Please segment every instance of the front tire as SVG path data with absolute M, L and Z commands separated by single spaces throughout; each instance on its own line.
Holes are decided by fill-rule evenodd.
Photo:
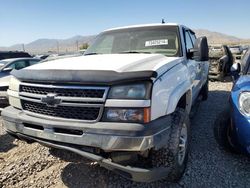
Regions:
M 166 144 L 165 147 L 158 150 L 153 150 L 151 153 L 151 158 L 152 166 L 155 167 L 165 167 L 170 168 L 170 172 L 166 180 L 173 182 L 175 182 L 179 180 L 182 176 L 185 170 L 187 162 L 188 156 L 189 144 L 190 136 L 189 117 L 185 110 L 181 109 L 177 109 L 171 116 L 171 129 L 169 137 L 169 139 Z
M 219 145 L 220 149 L 225 150 L 229 152 L 235 153 L 239 153 L 239 151 L 236 147 L 236 143 L 237 143 L 236 139 L 233 137 L 232 132 L 231 124 L 230 109 L 225 109 L 218 115 L 214 124 L 214 135 L 216 140 Z

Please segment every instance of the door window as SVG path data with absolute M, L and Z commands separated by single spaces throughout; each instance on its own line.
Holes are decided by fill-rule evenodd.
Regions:
M 189 32 L 193 45 L 195 44 L 196 38 L 195 34 L 189 31 Z
M 34 65 L 40 62 L 36 60 L 29 60 L 29 66 Z
M 21 61 L 17 61 L 12 64 L 9 66 L 7 67 L 10 68 L 18 70 L 22 69 L 28 66 L 29 65 L 27 61 L 23 60 L 19 60 Z
M 190 36 L 188 31 L 185 31 L 185 35 L 186 49 L 188 53 L 188 50 L 193 48 L 193 43 Z

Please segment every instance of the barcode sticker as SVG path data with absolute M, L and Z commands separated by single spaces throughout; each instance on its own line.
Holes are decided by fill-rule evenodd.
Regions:
M 145 43 L 145 47 L 154 46 L 164 45 L 168 45 L 168 39 L 159 39 L 161 40 L 156 40 L 146 41 Z

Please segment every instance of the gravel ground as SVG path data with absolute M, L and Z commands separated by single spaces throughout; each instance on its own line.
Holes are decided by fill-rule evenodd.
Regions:
M 229 93 L 232 86 L 231 83 L 224 83 L 212 82 L 210 85 L 209 99 L 205 102 L 203 102 L 197 107 L 197 111 L 191 121 L 192 136 L 191 141 L 191 148 L 188 165 L 185 173 L 182 179 L 178 183 L 172 184 L 162 181 L 147 184 L 131 182 L 113 173 L 74 154 L 44 147 L 38 144 L 28 144 L 14 139 L 5 133 L 0 126 L 0 187 L 69 187 L 154 187 L 239 187 L 250 187 L 250 162 L 248 158 L 242 155 L 235 155 L 219 150 L 218 146 L 215 141 L 213 135 L 212 126 L 217 115 L 226 105 Z

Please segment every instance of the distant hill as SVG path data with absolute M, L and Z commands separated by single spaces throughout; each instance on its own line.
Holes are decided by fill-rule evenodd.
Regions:
M 69 52 L 76 51 L 77 49 L 77 45 L 79 48 L 82 44 L 87 43 L 91 43 L 93 40 L 95 36 L 78 36 L 80 35 L 65 39 L 39 39 L 27 44 L 25 44 L 25 51 L 29 52 L 34 54 L 45 53 L 49 51 L 53 52 L 57 52 L 59 49 L 59 52 Z M 23 48 L 22 44 L 18 44 L 8 47 L 0 47 L 0 50 L 22 50 Z
M 34 54 L 45 53 L 49 51 L 56 52 L 57 52 L 59 47 L 59 52 L 63 53 L 68 52 L 72 52 L 77 50 L 77 44 L 78 42 L 78 47 L 85 43 L 91 43 L 95 37 L 95 35 L 87 36 L 82 36 L 78 35 L 67 39 L 39 39 L 27 44 L 25 44 L 25 50 L 30 53 Z M 232 36 L 227 35 L 222 33 L 214 32 L 208 30 L 202 29 L 196 29 L 198 30 L 193 30 L 195 31 L 197 36 L 207 36 L 209 44 L 231 44 L 246 43 L 250 43 L 250 38 L 249 40 L 245 40 Z M 0 47 L 0 50 L 22 50 L 22 44 L 18 44 L 8 47 Z
M 244 40 L 236 37 L 232 36 L 217 32 L 213 32 L 208 30 L 202 29 L 196 29 L 198 30 L 194 30 L 197 36 L 206 36 L 208 38 L 208 42 L 211 44 L 231 44 L 244 42 Z

